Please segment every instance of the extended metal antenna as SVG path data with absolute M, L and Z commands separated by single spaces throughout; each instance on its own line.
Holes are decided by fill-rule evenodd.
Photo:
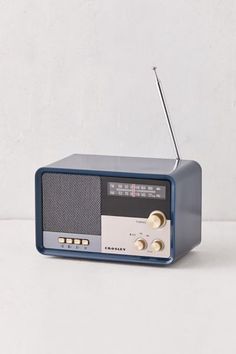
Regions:
M 176 140 L 173 129 L 171 123 L 169 115 L 165 101 L 162 89 L 161 84 L 156 72 L 156 67 L 153 67 L 154 75 L 155 73 L 156 83 L 161 100 L 163 108 L 166 118 L 167 123 L 172 140 L 175 150 L 177 158 L 176 156 L 176 158 L 179 162 L 180 158 Z

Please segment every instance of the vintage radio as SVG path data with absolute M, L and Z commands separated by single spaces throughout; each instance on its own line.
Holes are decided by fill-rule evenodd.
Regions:
M 36 171 L 36 246 L 41 254 L 94 260 L 138 263 L 154 265 L 166 265 L 175 261 L 201 242 L 201 168 L 197 162 L 180 159 L 174 134 L 170 122 L 161 87 L 154 68 L 158 88 L 177 155 L 177 159 L 169 159 L 84 155 L 75 154 Z

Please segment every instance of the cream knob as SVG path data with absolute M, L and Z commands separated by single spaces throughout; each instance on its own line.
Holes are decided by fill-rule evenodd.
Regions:
M 160 240 L 154 240 L 151 245 L 151 247 L 153 251 L 153 252 L 157 252 L 161 251 L 164 247 L 164 243 Z
M 156 210 L 158 211 L 153 211 L 149 216 L 147 220 L 147 224 L 154 229 L 160 228 L 164 226 L 166 223 L 166 218 L 165 214 L 160 211 Z
M 147 243 L 144 239 L 140 238 L 138 238 L 134 243 L 136 249 L 139 251 L 143 250 L 147 248 Z

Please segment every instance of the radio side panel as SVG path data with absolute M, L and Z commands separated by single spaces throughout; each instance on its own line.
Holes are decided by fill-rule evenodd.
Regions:
M 180 258 L 201 242 L 201 228 L 202 206 L 202 172 L 201 167 L 196 161 L 188 161 L 188 163 L 181 169 L 175 171 L 173 176 L 176 185 L 175 192 L 175 207 L 174 205 L 175 213 L 175 259 Z

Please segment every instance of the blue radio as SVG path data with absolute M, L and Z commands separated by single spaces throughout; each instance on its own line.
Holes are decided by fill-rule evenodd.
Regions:
M 177 155 L 177 159 L 167 159 L 87 155 L 73 155 L 40 169 L 36 173 L 36 247 L 42 254 L 93 260 L 138 263 L 154 265 L 166 265 L 175 261 L 201 242 L 201 167 L 197 162 L 180 159 L 175 138 L 159 81 L 154 68 L 158 88 Z

